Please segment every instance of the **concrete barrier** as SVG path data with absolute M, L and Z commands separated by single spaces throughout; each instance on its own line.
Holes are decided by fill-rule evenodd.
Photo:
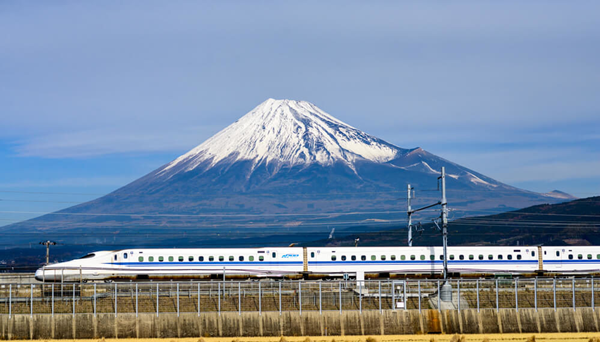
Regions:
M 195 314 L 187 313 L 178 315 L 161 313 L 159 317 L 154 314 L 111 314 L 65 314 L 52 316 L 47 314 L 0 316 L 0 339 L 73 339 L 120 338 L 164 338 L 197 337 L 302 336 L 407 334 L 502 333 L 585 332 L 599 332 L 600 313 L 589 308 L 575 310 L 569 309 L 520 309 L 482 310 L 478 313 L 476 309 L 438 311 L 434 310 L 423 310 L 420 314 L 417 310 L 377 311 L 346 311 L 341 314 L 335 311 L 325 311 L 321 314 L 315 311 L 295 312 L 282 312 L 244 313 L 240 315 L 236 312 Z

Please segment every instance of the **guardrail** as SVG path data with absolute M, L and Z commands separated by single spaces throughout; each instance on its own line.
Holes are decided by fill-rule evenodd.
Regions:
M 131 282 L 127 283 L 60 283 L 0 284 L 0 315 L 29 314 L 47 314 L 112 313 L 116 316 L 121 313 L 172 313 L 237 312 L 261 312 L 316 311 L 349 311 L 382 310 L 470 309 L 539 308 L 594 308 L 598 301 L 597 278 L 535 278 L 519 279 L 451 279 L 453 299 L 451 303 L 441 302 L 438 293 L 442 280 L 434 280 L 294 281 L 278 281 L 274 280 L 248 281 Z

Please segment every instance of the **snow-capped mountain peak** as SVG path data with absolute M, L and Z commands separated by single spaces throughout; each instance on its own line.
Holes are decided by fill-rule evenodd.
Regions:
M 355 161 L 362 159 L 380 163 L 389 161 L 405 150 L 401 149 L 382 140 L 369 135 L 333 117 L 309 102 L 301 101 L 268 99 L 235 122 L 187 153 L 181 156 L 166 166 L 160 173 L 178 173 L 192 170 L 201 164 L 209 163 L 211 167 L 224 160 L 233 162 L 241 160 L 251 160 L 256 165 L 263 163 L 293 166 L 314 163 L 329 165 L 335 162 L 342 162 L 352 167 Z

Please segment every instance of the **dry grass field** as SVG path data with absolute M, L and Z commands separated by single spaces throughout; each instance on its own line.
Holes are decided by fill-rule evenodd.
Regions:
M 544 333 L 542 334 L 498 334 L 476 335 L 397 335 L 375 336 L 371 337 L 365 336 L 293 337 L 259 337 L 237 338 L 199 338 L 165 339 L 106 339 L 74 340 L 44 340 L 44 342 L 64 342 L 68 341 L 79 342 L 414 342 L 482 342 L 505 341 L 521 341 L 528 342 L 551 341 L 557 342 L 564 341 L 600 342 L 600 333 Z

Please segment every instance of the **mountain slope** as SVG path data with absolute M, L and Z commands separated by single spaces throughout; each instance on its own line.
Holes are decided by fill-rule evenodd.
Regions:
M 564 201 L 564 199 L 514 188 L 418 148 L 404 149 L 367 134 L 335 118 L 308 102 L 269 99 L 229 126 L 186 154 L 112 193 L 95 200 L 31 220 L 4 227 L 2 231 L 19 231 L 18 238 L 4 240 L 5 244 L 30 243 L 32 238 L 53 238 L 65 243 L 113 245 L 120 244 L 188 246 L 199 245 L 218 239 L 258 238 L 278 234 L 298 236 L 300 240 L 312 238 L 311 234 L 327 230 L 329 225 L 371 224 L 375 228 L 405 221 L 405 199 L 408 182 L 419 190 L 435 189 L 440 168 L 446 166 L 448 198 L 456 216 L 465 216 L 493 210 L 499 212 L 540 203 Z M 421 192 L 414 202 L 415 206 L 439 200 L 439 192 Z

